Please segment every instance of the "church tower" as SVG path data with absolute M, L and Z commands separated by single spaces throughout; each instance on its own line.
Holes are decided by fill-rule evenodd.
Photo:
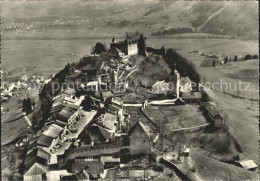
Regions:
M 180 75 L 178 71 L 176 69 L 176 65 L 175 68 L 174 72 L 175 82 L 175 88 L 176 98 L 178 99 L 179 98 L 179 94 L 180 82 Z
M 175 66 L 172 78 L 174 79 L 172 80 L 174 84 L 173 90 L 174 89 L 173 91 L 176 95 L 177 100 L 179 97 L 180 82 L 180 75 L 176 68 L 176 63 Z

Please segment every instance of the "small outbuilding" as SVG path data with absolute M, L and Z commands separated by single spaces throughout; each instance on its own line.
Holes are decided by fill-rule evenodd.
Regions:
M 258 166 L 257 166 L 253 160 L 241 160 L 236 163 L 240 164 L 238 165 L 247 170 L 254 171 L 256 170 Z

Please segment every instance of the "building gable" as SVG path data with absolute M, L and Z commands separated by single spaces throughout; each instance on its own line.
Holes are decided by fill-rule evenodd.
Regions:
M 24 176 L 37 175 L 42 174 L 46 174 L 48 172 L 47 168 L 40 164 L 36 163 L 35 162 L 24 175 Z
M 129 137 L 131 138 L 136 137 L 140 138 L 144 138 L 146 137 L 150 139 L 149 135 L 148 131 L 149 133 L 149 129 L 143 125 L 139 120 L 132 128 L 129 132 Z

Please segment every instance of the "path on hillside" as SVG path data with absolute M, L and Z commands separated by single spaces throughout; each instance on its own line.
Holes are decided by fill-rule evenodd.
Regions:
M 221 13 L 229 4 L 228 1 L 223 7 L 216 11 L 208 17 L 206 21 L 200 26 L 197 28 L 199 31 L 210 21 L 215 17 Z

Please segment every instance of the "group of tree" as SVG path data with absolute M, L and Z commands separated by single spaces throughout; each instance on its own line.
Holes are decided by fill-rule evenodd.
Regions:
M 231 57 L 227 57 L 227 55 L 224 59 L 224 64 L 226 64 L 226 63 L 234 61 L 234 62 L 239 61 L 244 61 L 252 59 L 258 59 L 259 58 L 258 55 L 254 55 L 246 54 L 248 55 L 244 55 L 246 56 L 239 59 L 237 55 L 235 55 L 233 59 Z
M 247 60 L 254 59 L 258 59 L 258 55 L 253 55 L 247 54 L 244 58 L 245 62 Z
M 192 33 L 194 32 L 193 29 L 186 27 L 182 27 L 184 28 L 172 28 L 165 30 L 156 32 L 151 34 L 153 36 L 168 35 L 182 34 L 185 33 Z
M 94 103 L 94 102 L 91 98 L 90 96 L 85 96 L 84 100 L 81 102 L 81 106 L 83 107 L 83 110 L 88 111 L 90 111 L 97 108 Z
M 26 113 L 27 114 L 29 114 L 32 110 L 32 106 L 34 103 L 34 99 L 32 103 L 32 100 L 30 98 L 25 99 L 23 100 L 23 104 L 22 111 Z
M 166 54 L 165 59 L 169 66 L 172 70 L 172 71 L 176 68 L 176 70 L 181 74 L 179 75 L 183 77 L 187 76 L 191 79 L 190 80 L 196 83 L 199 83 L 201 79 L 200 75 L 197 71 L 195 65 L 191 62 L 189 61 L 185 58 L 178 54 L 175 50 L 171 49 L 168 49 L 166 52 Z M 176 64 L 176 67 L 175 66 Z
M 91 50 L 91 54 L 97 55 L 95 54 L 101 54 L 102 52 L 106 52 L 108 49 L 105 44 L 106 43 L 103 44 L 99 42 L 97 43 L 96 44 Z
M 146 47 L 146 51 L 149 53 L 150 52 L 154 54 L 161 55 L 164 57 L 165 57 L 166 52 L 164 47 L 163 45 L 160 49 L 156 49 L 151 47 Z
M 60 92 L 62 88 L 62 84 L 65 80 L 67 76 L 73 73 L 76 67 L 76 64 L 74 63 L 70 64 L 69 62 L 65 67 L 56 74 L 49 83 L 44 85 L 40 93 L 39 92 L 39 97 L 41 105 L 41 112 L 43 120 L 42 123 L 43 124 L 46 119 L 50 116 L 50 112 L 52 105 L 54 95 L 55 96 Z M 41 126 L 39 125 L 38 125 L 39 127 Z

